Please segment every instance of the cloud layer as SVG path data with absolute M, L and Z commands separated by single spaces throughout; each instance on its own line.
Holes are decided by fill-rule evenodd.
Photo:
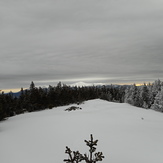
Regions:
M 0 3 L 0 56 L 1 59 L 0 70 L 1 89 L 13 88 L 28 87 L 30 82 L 33 81 L 46 85 L 62 81 L 69 83 L 77 81 L 82 81 L 112 83 L 127 83 L 152 81 L 158 78 L 162 79 L 163 71 L 163 48 L 162 44 L 163 40 L 163 2 L 160 0 L 126 0 L 122 1 L 104 0 L 101 1 L 97 0 L 32 0 L 2 0 Z

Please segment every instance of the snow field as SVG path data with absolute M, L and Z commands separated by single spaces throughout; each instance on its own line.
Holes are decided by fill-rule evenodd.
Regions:
M 64 110 L 73 105 L 54 108 L 52 110 L 48 110 L 37 112 L 23 114 L 10 118 L 6 121 L 0 122 L 0 163 L 62 163 L 67 156 L 64 152 L 67 145 L 72 150 L 78 150 L 82 153 L 88 153 L 88 148 L 85 144 L 84 140 L 90 138 L 90 134 L 93 134 L 94 140 L 99 139 L 97 151 L 101 152 L 102 151 L 105 157 L 102 163 L 163 163 L 163 157 L 162 153 L 163 147 L 163 114 L 152 110 L 148 110 L 131 106 L 127 104 L 124 104 L 109 102 L 98 99 L 87 101 L 79 106 L 83 109 L 69 112 Z

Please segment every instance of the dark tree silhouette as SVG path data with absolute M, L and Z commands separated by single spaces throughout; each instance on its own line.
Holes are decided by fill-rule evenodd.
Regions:
M 95 140 L 93 140 L 93 136 L 91 133 L 91 137 L 90 135 L 91 140 L 85 140 L 86 145 L 89 147 L 89 152 L 88 156 L 87 154 L 82 155 L 84 154 L 82 154 L 78 151 L 71 151 L 71 149 L 70 148 L 66 146 L 66 150 L 65 153 L 69 155 L 69 158 L 68 159 L 64 159 L 64 162 L 69 163 L 78 163 L 82 161 L 85 161 L 87 163 L 95 163 L 99 161 L 103 161 L 102 160 L 104 157 L 102 152 L 97 152 L 95 153 L 97 144 L 98 140 L 93 141 Z

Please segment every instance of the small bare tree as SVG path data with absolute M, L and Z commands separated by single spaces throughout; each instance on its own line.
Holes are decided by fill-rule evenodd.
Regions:
M 97 144 L 98 140 L 95 140 L 94 142 L 93 138 L 92 133 L 90 137 L 92 139 L 88 141 L 86 139 L 85 142 L 86 144 L 89 148 L 89 152 L 88 156 L 87 154 L 82 155 L 84 154 L 82 154 L 78 151 L 71 151 L 71 149 L 66 146 L 66 148 L 65 153 L 69 155 L 69 158 L 68 159 L 64 159 L 64 162 L 69 163 L 78 163 L 82 161 L 85 161 L 87 163 L 95 163 L 99 161 L 103 161 L 102 160 L 104 157 L 102 152 L 97 152 L 95 153 Z

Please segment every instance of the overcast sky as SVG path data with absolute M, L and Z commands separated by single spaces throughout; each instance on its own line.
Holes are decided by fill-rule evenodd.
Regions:
M 1 61 L 0 66 L 0 89 L 28 88 L 32 80 L 36 85 L 54 85 L 60 81 L 64 83 L 74 83 L 80 81 L 94 83 L 108 83 L 112 84 L 125 83 L 142 83 L 159 79 L 163 79 L 163 0 L 13 0 L 0 0 L 0 57 Z

